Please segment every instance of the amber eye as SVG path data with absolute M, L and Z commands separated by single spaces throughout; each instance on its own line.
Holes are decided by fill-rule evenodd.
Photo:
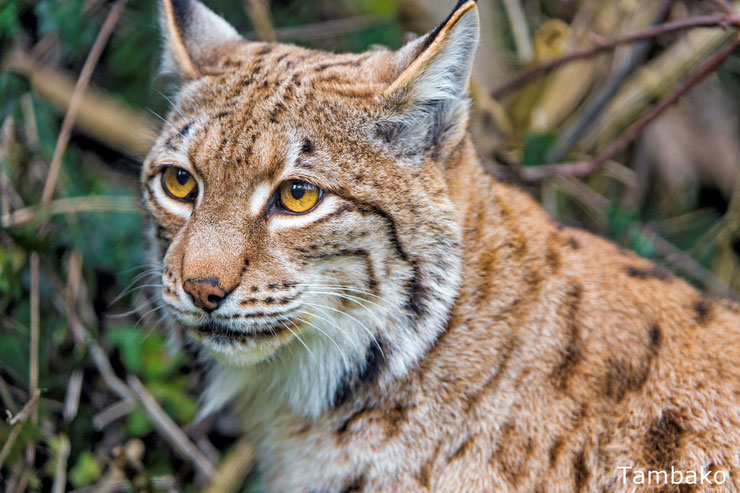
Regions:
M 183 201 L 189 201 L 193 199 L 195 195 L 194 193 L 197 185 L 195 180 L 191 174 L 179 167 L 169 166 L 164 171 L 162 178 L 163 187 L 167 194 L 173 198 Z
M 279 191 L 279 196 L 282 207 L 288 211 L 295 213 L 301 213 L 306 212 L 313 208 L 317 203 L 320 197 L 320 189 L 308 183 L 300 181 L 288 181 L 281 185 Z

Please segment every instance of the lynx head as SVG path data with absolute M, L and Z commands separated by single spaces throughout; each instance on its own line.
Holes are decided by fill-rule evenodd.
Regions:
M 163 0 L 161 16 L 165 42 L 163 67 L 179 79 L 173 110 L 144 164 L 141 183 L 153 224 L 153 254 L 162 267 L 161 297 L 171 321 L 217 361 L 218 371 L 234 377 L 228 385 L 222 380 L 212 386 L 206 403 L 212 408 L 237 390 L 233 382 L 271 392 L 298 413 L 314 416 L 346 399 L 357 388 L 372 381 L 379 385 L 403 374 L 425 353 L 443 330 L 459 284 L 461 265 L 460 229 L 447 187 L 448 166 L 464 144 L 468 113 L 467 87 L 478 36 L 478 15 L 474 0 L 461 1 L 441 27 L 398 50 L 339 55 L 281 44 L 251 42 L 241 38 L 231 26 L 197 0 Z

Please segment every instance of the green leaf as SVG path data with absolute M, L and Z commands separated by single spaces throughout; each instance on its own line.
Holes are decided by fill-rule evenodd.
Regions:
M 16 105 L 19 98 L 30 90 L 30 83 L 27 77 L 14 72 L 8 72 L 0 75 L 0 122 L 4 121 L 6 117 L 15 111 Z
M 196 414 L 198 406 L 196 400 L 188 394 L 187 389 L 188 382 L 186 376 L 180 376 L 163 382 L 161 381 L 154 381 L 149 384 L 150 389 L 157 399 L 163 405 L 176 421 L 182 424 L 187 423 L 193 420 Z
M 131 437 L 143 437 L 147 435 L 152 431 L 152 427 L 146 412 L 139 406 L 134 409 L 127 417 L 125 428 L 128 436 Z
M 0 39 L 11 37 L 18 33 L 18 15 L 17 6 L 15 1 L 3 0 L 5 1 L 0 2 Z
M 101 475 L 101 467 L 95 455 L 90 452 L 83 452 L 79 457 L 76 463 L 69 472 L 69 480 L 75 488 L 79 488 L 90 485 L 98 479 Z
M 638 226 L 630 230 L 628 241 L 628 247 L 641 256 L 647 258 L 658 258 L 658 253 L 652 241 L 642 233 Z
M 171 355 L 166 346 L 166 340 L 162 335 L 155 333 L 145 333 L 135 327 L 110 328 L 106 334 L 106 338 L 112 346 L 119 348 L 123 362 L 128 370 L 141 376 L 147 381 L 165 378 L 179 368 L 181 361 L 179 357 Z
M 530 132 L 525 135 L 525 144 L 521 163 L 525 166 L 534 166 L 546 163 L 546 157 L 550 150 L 554 147 L 558 139 L 558 135 L 552 132 L 536 133 Z
M 634 224 L 639 221 L 639 217 L 636 211 L 622 208 L 614 202 L 611 202 L 607 212 L 607 236 L 613 239 L 619 239 L 623 236 L 624 232 Z
M 44 36 L 52 33 L 58 35 L 61 47 L 68 56 L 77 56 L 88 52 L 99 29 L 97 22 L 92 21 L 89 17 L 82 14 L 85 10 L 85 0 L 45 0 L 36 5 L 35 11 L 39 24 L 39 35 Z

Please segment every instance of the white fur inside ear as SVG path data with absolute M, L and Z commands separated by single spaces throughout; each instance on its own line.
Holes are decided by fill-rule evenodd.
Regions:
M 160 22 L 164 38 L 164 47 L 161 66 L 161 72 L 165 74 L 174 74 L 179 76 L 196 77 L 199 64 L 207 57 L 209 52 L 222 43 L 240 38 L 238 32 L 226 21 L 197 0 L 163 0 L 162 7 L 160 11 Z
M 442 30 L 433 41 L 427 40 L 428 36 L 415 41 L 398 52 L 399 63 L 404 63 L 409 57 L 409 51 L 418 49 L 420 44 L 430 43 L 408 66 L 386 92 L 386 97 L 392 108 L 390 114 L 375 126 L 375 134 L 400 154 L 410 158 L 416 158 L 448 141 L 462 138 L 467 124 L 468 106 L 468 87 L 479 37 L 479 21 L 476 7 L 462 14 L 455 24 Z

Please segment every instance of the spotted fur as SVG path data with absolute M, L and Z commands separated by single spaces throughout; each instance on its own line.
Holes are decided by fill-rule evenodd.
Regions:
M 228 24 L 196 0 L 163 0 L 161 12 L 164 35 L 164 68 L 179 82 L 175 105 L 142 170 L 142 190 L 152 218 L 152 255 L 163 267 L 161 298 L 175 333 L 185 332 L 212 363 L 203 412 L 212 412 L 231 399 L 243 413 L 246 431 L 257 447 L 260 468 L 269 491 L 636 491 L 634 484 L 623 484 L 617 467 L 696 469 L 708 466 L 729 474 L 723 491 L 738 491 L 740 481 L 740 314 L 733 303 L 712 300 L 658 267 L 585 232 L 556 225 L 529 196 L 484 174 L 466 131 L 468 106 L 466 89 L 479 34 L 475 1 L 461 0 L 441 27 L 398 50 L 339 55 L 286 45 L 244 41 Z M 316 208 L 302 216 L 277 213 L 272 209 L 278 184 L 291 179 L 307 180 L 325 191 Z M 162 166 L 185 168 L 199 183 L 195 203 L 176 202 L 161 190 Z M 199 309 L 182 288 L 187 279 L 215 281 L 227 296 L 211 313 Z

